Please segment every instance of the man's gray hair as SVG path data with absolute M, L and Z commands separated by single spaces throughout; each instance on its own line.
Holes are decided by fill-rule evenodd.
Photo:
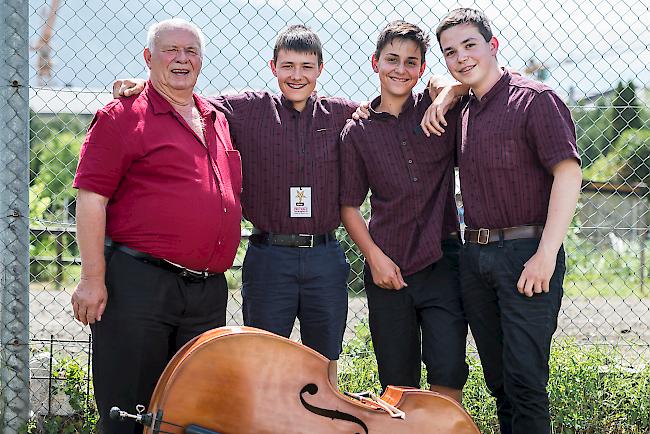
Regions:
M 159 32 L 171 28 L 184 28 L 192 31 L 197 35 L 200 45 L 200 49 L 201 57 L 203 57 L 205 42 L 205 38 L 200 28 L 194 24 L 182 18 L 173 18 L 154 23 L 149 27 L 147 35 L 147 47 L 152 51 Z

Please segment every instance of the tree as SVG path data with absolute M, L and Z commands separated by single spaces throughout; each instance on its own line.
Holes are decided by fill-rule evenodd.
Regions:
M 622 82 L 619 82 L 616 89 L 616 95 L 612 102 L 612 106 L 608 111 L 607 119 L 609 123 L 605 137 L 605 143 L 602 149 L 605 155 L 609 152 L 612 146 L 627 129 L 638 129 L 642 127 L 642 122 L 639 114 L 640 110 L 640 105 L 637 99 L 635 86 L 631 80 L 625 87 Z
M 627 183 L 631 185 L 641 182 L 650 185 L 650 130 L 646 129 L 629 129 L 621 135 L 608 154 L 602 156 L 590 167 L 584 171 L 584 178 L 595 181 L 608 182 Z
M 576 125 L 577 141 L 578 150 L 582 160 L 582 164 L 584 168 L 591 166 L 603 153 L 604 138 L 608 127 L 607 112 L 607 108 L 604 101 L 600 99 L 595 107 L 590 107 L 578 106 L 572 110 L 572 115 Z

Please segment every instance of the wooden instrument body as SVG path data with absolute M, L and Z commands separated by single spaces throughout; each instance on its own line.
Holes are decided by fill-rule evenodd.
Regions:
M 159 430 L 173 433 L 184 433 L 183 428 L 173 426 L 165 421 L 184 427 L 193 424 L 224 434 L 351 434 L 355 433 L 390 434 L 480 434 L 470 417 L 455 401 L 433 392 L 409 388 L 389 387 L 381 398 L 406 413 L 405 419 L 393 418 L 373 403 L 364 403 L 341 394 L 329 383 L 327 374 L 328 360 L 312 350 L 292 341 L 261 330 L 245 327 L 223 327 L 206 332 L 188 343 L 176 354 L 165 370 L 156 387 L 148 411 L 162 419 Z M 145 434 L 155 434 L 157 430 L 146 427 Z

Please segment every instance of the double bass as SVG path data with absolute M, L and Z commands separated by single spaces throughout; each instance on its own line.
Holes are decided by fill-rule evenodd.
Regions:
M 169 363 L 158 382 L 146 414 L 132 415 L 114 408 L 110 417 L 130 417 L 145 425 L 144 434 L 414 434 L 480 434 L 479 430 L 464 409 L 453 400 L 434 392 L 410 388 L 389 386 L 381 397 L 339 393 L 331 384 L 328 377 L 328 360 L 313 350 L 290 340 L 268 332 L 248 327 L 222 327 L 207 332 L 195 338 L 182 347 Z

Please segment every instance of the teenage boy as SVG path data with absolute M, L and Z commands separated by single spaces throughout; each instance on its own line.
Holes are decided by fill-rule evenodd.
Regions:
M 414 95 L 412 90 L 424 72 L 428 37 L 419 27 L 403 21 L 395 21 L 387 25 L 379 35 L 375 52 L 372 57 L 372 69 L 379 75 L 381 94 L 370 105 L 369 119 L 348 122 L 341 134 L 341 220 L 366 259 L 364 280 L 369 310 L 369 323 L 382 386 L 393 385 L 419 387 L 422 359 L 427 367 L 427 380 L 431 388 L 460 402 L 468 371 L 465 361 L 467 326 L 462 309 L 458 279 L 458 225 L 453 194 L 454 136 L 452 129 L 441 136 L 426 137 L 418 125 L 431 100 L 427 92 Z M 372 216 L 368 227 L 359 209 L 370 189 Z
M 301 25 L 292 25 L 278 35 L 270 65 L 271 71 L 277 78 L 281 95 L 264 92 L 247 92 L 232 96 L 223 96 L 207 99 L 227 117 L 234 146 L 241 153 L 243 177 L 242 206 L 244 215 L 254 226 L 243 265 L 242 306 L 245 324 L 267 330 L 286 337 L 290 335 L 295 319 L 299 319 L 302 342 L 330 359 L 330 381 L 336 385 L 336 361 L 340 355 L 347 316 L 347 282 L 349 263 L 333 232 L 340 224 L 338 199 L 339 189 L 339 157 L 338 140 L 341 129 L 359 104 L 344 99 L 317 97 L 314 90 L 323 67 L 322 46 L 318 36 L 310 29 Z M 137 87 L 121 92 L 126 95 L 137 92 L 141 85 L 138 81 Z
M 460 263 L 463 304 L 480 356 L 487 385 L 497 402 L 501 433 L 550 433 L 549 401 L 546 389 L 549 373 L 548 363 L 552 336 L 556 328 L 563 290 L 565 256 L 562 245 L 575 209 L 581 181 L 580 160 L 577 152 L 575 130 L 568 108 L 549 87 L 526 78 L 512 75 L 499 67 L 496 57 L 499 44 L 485 15 L 477 10 L 462 8 L 450 12 L 439 24 L 436 35 L 448 68 L 453 77 L 470 90 L 469 100 L 462 105 L 459 123 L 458 161 L 467 228 Z

